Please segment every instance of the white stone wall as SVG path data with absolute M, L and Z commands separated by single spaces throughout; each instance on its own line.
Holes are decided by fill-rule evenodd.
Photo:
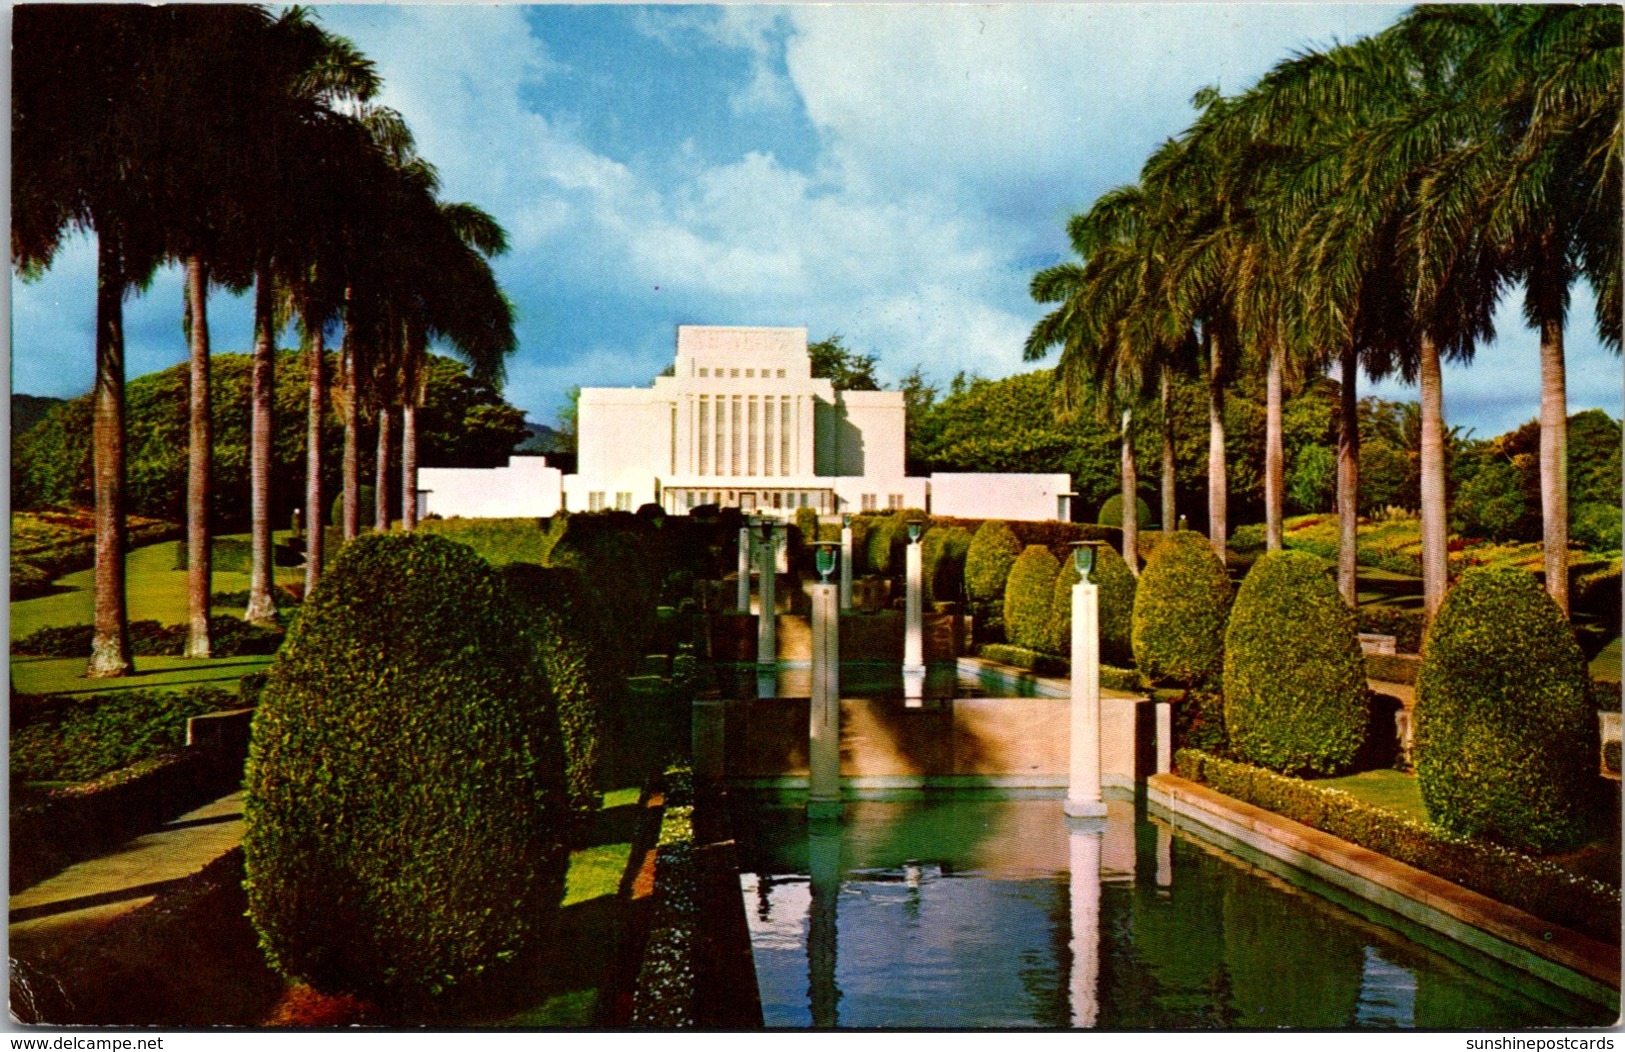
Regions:
M 1058 518 L 1062 497 L 1071 490 L 1069 475 L 1064 474 L 968 473 L 935 473 L 930 478 L 931 514 L 952 517 L 1038 521 Z
M 548 466 L 544 457 L 519 456 L 510 458 L 506 467 L 488 469 L 446 468 L 419 468 L 420 511 L 445 517 L 497 518 L 550 517 L 560 509 L 563 476 L 559 469 Z
M 889 478 L 859 477 L 841 477 L 830 480 L 840 502 L 839 511 L 857 513 L 868 510 L 884 511 L 910 508 L 926 510 L 928 479 L 921 477 L 910 477 L 899 475 Z

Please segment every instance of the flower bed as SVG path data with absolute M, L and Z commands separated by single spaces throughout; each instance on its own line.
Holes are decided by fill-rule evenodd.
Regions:
M 666 794 L 656 857 L 655 899 L 650 933 L 635 986 L 630 1025 L 639 1027 L 674 1028 L 695 1026 L 696 955 L 700 914 L 691 770 L 685 765 L 666 771 Z
M 1362 802 L 1347 793 L 1191 749 L 1181 749 L 1174 758 L 1178 774 L 1225 794 L 1382 854 L 1551 921 L 1614 944 L 1620 942 L 1620 889 L 1572 873 L 1550 861 L 1526 855 L 1492 843 L 1455 836 Z

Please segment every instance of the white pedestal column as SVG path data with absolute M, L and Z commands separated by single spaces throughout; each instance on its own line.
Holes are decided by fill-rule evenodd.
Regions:
M 1163 701 L 1156 703 L 1155 717 L 1156 773 L 1172 773 L 1173 736 L 1172 731 L 1172 707 L 1170 702 Z
M 767 542 L 761 545 L 758 596 L 759 607 L 758 634 L 758 666 L 774 666 L 777 660 L 776 627 L 776 596 L 777 530 L 769 530 Z
M 1101 795 L 1100 754 L 1100 697 L 1099 672 L 1098 587 L 1084 580 L 1073 587 L 1072 599 L 1072 640 L 1069 785 L 1064 810 L 1069 817 L 1102 818 L 1107 814 Z
M 852 565 L 853 543 L 853 532 L 850 525 L 843 525 L 841 530 L 840 577 L 839 605 L 841 610 L 850 610 L 852 605 L 852 586 L 853 574 Z
M 922 669 L 918 671 L 913 671 L 905 668 L 902 673 L 904 692 L 905 708 L 918 708 L 923 707 L 923 694 L 926 677 L 926 672 Z
M 906 612 L 903 669 L 905 673 L 925 671 L 923 652 L 923 600 L 922 577 L 923 558 L 922 545 L 917 541 L 911 541 L 906 548 Z
M 1090 1028 L 1097 1025 L 1099 1012 L 1098 993 L 1100 941 L 1100 869 L 1102 832 L 1097 824 L 1093 828 L 1077 827 L 1069 835 L 1071 954 L 1072 960 L 1070 990 L 1073 1028 Z
M 820 583 L 812 586 L 812 675 L 809 738 L 809 789 L 807 806 L 810 817 L 838 816 L 842 809 L 840 789 L 839 663 L 838 617 L 836 586 Z
M 750 552 L 751 548 L 750 529 L 742 526 L 739 531 L 737 567 L 738 571 L 736 609 L 742 612 L 750 612 L 751 574 Z

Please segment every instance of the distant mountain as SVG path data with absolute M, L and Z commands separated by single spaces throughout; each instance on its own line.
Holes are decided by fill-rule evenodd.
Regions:
M 66 400 L 60 398 L 15 393 L 11 394 L 11 412 L 10 425 L 13 439 L 29 430 L 57 405 L 63 404 Z
M 536 454 L 559 453 L 569 451 L 570 441 L 555 429 L 543 424 L 526 421 L 525 427 L 530 436 L 514 449 L 515 454 Z

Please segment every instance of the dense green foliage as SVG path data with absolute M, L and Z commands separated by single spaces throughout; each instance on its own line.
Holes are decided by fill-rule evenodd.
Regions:
M 1406 819 L 1391 811 L 1365 804 L 1347 793 L 1190 749 L 1176 753 L 1176 768 L 1182 776 L 1209 785 L 1217 791 L 1333 835 L 1484 894 L 1492 898 L 1615 944 L 1619 936 L 1620 890 L 1570 872 L 1553 863 L 1482 841 L 1459 836 Z
M 518 608 L 497 573 L 465 547 L 432 535 L 367 535 L 347 546 L 304 610 L 268 677 L 255 718 L 247 776 L 245 852 L 249 912 L 272 968 L 323 992 L 355 994 L 385 1004 L 463 984 L 531 947 L 560 899 L 566 854 L 562 840 L 567 811 L 558 716 Z
M 1071 661 L 1065 658 L 1010 644 L 988 643 L 979 648 L 978 655 L 986 660 L 999 662 L 1045 675 L 1066 676 L 1070 673 Z M 1117 667 L 1103 662 L 1099 667 L 1100 683 L 1103 688 L 1127 691 L 1144 691 L 1149 686 L 1137 670 Z
M 1230 743 L 1238 758 L 1279 772 L 1333 774 L 1349 766 L 1364 742 L 1368 717 L 1366 674 L 1354 616 L 1337 593 L 1336 583 L 1321 560 L 1304 552 L 1267 552 L 1253 565 L 1236 594 L 1225 637 L 1224 670 L 1224 716 Z
M 127 508 L 131 513 L 182 522 L 188 451 L 188 366 L 183 363 L 130 381 L 126 388 L 128 443 Z M 425 401 L 417 416 L 419 459 L 423 466 L 494 466 L 504 463 L 514 445 L 525 437 L 521 412 L 503 403 L 492 387 L 471 380 L 464 366 L 446 358 L 431 355 L 425 371 Z M 84 395 L 57 407 L 18 441 L 13 453 L 13 507 L 27 508 L 90 504 L 90 395 Z M 214 520 L 220 528 L 248 523 L 248 469 L 250 358 L 244 354 L 217 353 L 211 357 L 211 387 L 214 416 Z M 272 476 L 290 480 L 304 478 L 308 381 L 303 355 L 287 350 L 277 356 Z M 273 486 L 272 520 L 283 524 L 304 499 L 302 486 Z M 323 469 L 326 492 L 339 493 L 341 464 L 335 455 Z M 323 438 L 327 449 L 342 447 L 342 428 L 336 415 L 328 420 Z M 365 451 L 376 445 L 375 431 L 368 425 L 360 436 Z M 330 375 L 336 375 L 337 355 L 329 363 Z
M 681 528 L 675 520 L 659 524 L 622 511 L 569 515 L 547 555 L 547 566 L 575 568 L 602 599 L 603 608 L 612 612 L 615 620 L 615 654 L 624 673 L 642 656 L 654 630 L 662 586 L 684 554 L 674 543 Z
M 1174 531 L 1157 544 L 1140 575 L 1135 599 L 1131 637 L 1136 666 L 1154 681 L 1165 681 L 1190 688 L 1222 672 L 1225 627 L 1232 597 L 1231 582 L 1205 536 L 1191 531 Z
M 376 521 L 376 491 L 372 485 L 357 485 L 357 506 L 358 524 L 363 528 L 372 526 Z M 329 526 L 343 526 L 344 494 L 340 492 L 334 496 L 329 509 Z
M 196 687 L 174 692 L 135 690 L 28 701 L 11 708 L 10 767 L 13 779 L 86 781 L 185 746 L 188 717 L 237 708 L 240 703 L 236 694 L 212 688 Z
M 471 548 L 494 567 L 516 562 L 545 565 L 554 545 L 567 529 L 568 517 L 565 512 L 550 519 L 516 518 L 512 519 L 478 518 L 429 519 L 419 523 L 417 530 L 442 536 Z
M 1007 638 L 1015 645 L 1037 650 L 1047 648 L 1050 603 L 1060 569 L 1060 563 L 1047 547 L 1030 544 L 1016 559 L 1009 574 L 1004 597 L 1004 621 Z
M 1101 660 L 1111 665 L 1128 666 L 1133 664 L 1132 637 L 1133 612 L 1138 581 L 1121 556 L 1110 545 L 1102 545 L 1097 550 L 1091 577 L 1098 589 L 1098 602 Z M 1048 652 L 1071 656 L 1072 589 L 1080 580 L 1074 560 L 1067 558 L 1055 580 L 1046 635 Z
M 274 654 L 285 638 L 281 630 L 243 621 L 240 617 L 217 615 L 210 618 L 211 654 L 214 658 Z M 88 624 L 44 627 L 14 642 L 10 650 L 17 654 L 57 657 L 83 657 L 90 650 L 93 626 Z M 128 626 L 132 653 L 138 656 L 183 655 L 188 632 L 187 624 L 164 626 L 154 619 L 130 622 Z
M 971 532 L 963 527 L 938 525 L 930 528 L 922 539 L 922 579 L 925 603 L 962 601 L 965 595 L 964 578 L 966 557 L 973 539 Z
M 1598 765 L 1598 727 L 1587 698 L 1588 670 L 1570 625 L 1531 574 L 1516 569 L 1476 568 L 1466 571 L 1447 594 L 1430 630 L 1416 687 L 1414 758 L 1422 795 L 1431 818 L 1445 829 L 1538 850 L 1571 846 L 1586 835 L 1586 804 Z
M 1114 493 L 1101 505 L 1096 522 L 1101 525 L 1121 528 L 1123 524 L 1123 501 L 1121 493 Z M 1139 528 L 1144 529 L 1148 528 L 1153 524 L 1152 511 L 1144 498 L 1136 497 L 1136 517 Z
M 1022 552 L 1023 546 L 1007 524 L 1001 520 L 987 520 L 976 530 L 966 554 L 964 574 L 965 594 L 971 601 L 987 603 L 997 603 L 1002 601 L 1005 591 L 1006 580 L 1017 558 Z
M 1425 617 L 1422 611 L 1406 609 L 1389 605 L 1363 604 L 1356 612 L 1358 632 L 1395 636 L 1395 649 L 1402 654 L 1416 654 L 1420 652 L 1425 625 Z
M 514 562 L 503 567 L 501 573 L 521 608 L 556 703 L 566 759 L 568 788 L 572 807 L 581 812 L 595 811 L 600 805 L 608 715 L 622 698 L 613 651 L 613 624 L 599 597 L 575 570 Z

